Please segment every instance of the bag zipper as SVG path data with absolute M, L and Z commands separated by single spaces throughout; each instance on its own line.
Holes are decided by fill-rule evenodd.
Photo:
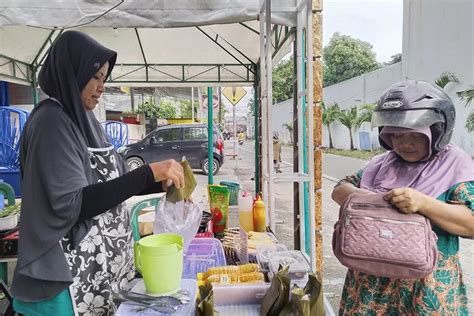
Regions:
M 404 221 L 394 220 L 382 218 L 366 216 L 361 216 L 347 215 L 345 219 L 345 225 L 347 228 L 350 224 L 351 217 L 352 218 L 357 218 L 369 220 L 374 221 L 378 221 L 390 223 L 399 224 L 411 224 L 421 226 L 423 226 L 423 224 L 418 222 L 410 221 Z
M 388 207 L 393 208 L 392 206 L 379 204 L 363 203 L 350 203 L 350 207 L 352 208 L 359 209 L 365 209 L 369 208 L 375 209 L 386 208 Z

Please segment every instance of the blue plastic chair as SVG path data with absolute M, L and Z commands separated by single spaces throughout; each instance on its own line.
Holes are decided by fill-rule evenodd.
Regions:
M 0 167 L 6 168 L 12 170 L 17 170 L 19 167 L 19 139 L 29 114 L 29 112 L 22 109 L 9 106 L 0 106 Z
M 112 121 L 106 121 L 101 123 L 107 135 L 108 135 L 111 142 L 115 148 L 119 148 L 123 146 L 128 144 L 128 125 L 122 122 Z

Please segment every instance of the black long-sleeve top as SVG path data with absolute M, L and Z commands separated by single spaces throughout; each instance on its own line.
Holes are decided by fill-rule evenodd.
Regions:
M 82 221 L 101 214 L 134 195 L 143 195 L 163 192 L 162 182 L 155 182 L 152 170 L 149 165 L 145 165 L 115 179 L 102 183 L 91 184 L 83 188 L 81 211 L 78 221 Z

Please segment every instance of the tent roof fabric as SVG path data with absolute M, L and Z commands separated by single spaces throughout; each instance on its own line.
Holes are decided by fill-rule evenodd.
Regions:
M 257 20 L 260 8 L 259 0 L 168 0 L 152 1 L 148 0 L 120 1 L 102 0 L 93 2 L 86 0 L 67 1 L 57 0 L 42 1 L 28 0 L 5 0 L 0 5 L 0 75 L 1 80 L 19 76 L 31 82 L 32 77 L 26 69 L 27 65 L 39 66 L 51 43 L 63 28 L 77 29 L 90 35 L 104 45 L 118 52 L 117 64 L 112 75 L 112 85 L 158 86 L 177 85 L 181 86 L 202 85 L 209 83 L 222 83 L 226 85 L 251 85 L 255 78 L 255 67 L 260 57 L 259 23 Z M 296 0 L 274 0 L 272 4 L 272 22 L 280 25 L 294 26 L 296 22 Z M 289 51 L 289 44 L 283 50 Z M 8 62 L 8 57 L 16 60 Z
M 135 0 L 131 1 L 119 0 L 99 0 L 95 1 L 85 0 L 68 1 L 56 0 L 39 1 L 35 0 L 3 0 L 0 6 L 3 12 L 0 16 L 0 25 L 24 25 L 48 28 L 73 28 L 82 26 L 101 27 L 129 27 L 152 28 L 171 28 L 217 24 L 227 24 L 257 20 L 261 5 L 260 0 L 154 0 Z M 297 0 L 272 0 L 272 23 L 290 26 L 296 25 L 296 8 Z

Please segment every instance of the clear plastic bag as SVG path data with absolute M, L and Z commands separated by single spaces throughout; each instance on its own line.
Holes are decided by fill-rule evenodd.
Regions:
M 165 197 L 157 204 L 156 209 L 153 234 L 168 233 L 174 233 L 182 235 L 184 240 L 184 254 L 187 250 L 189 245 L 198 231 L 201 222 L 202 212 L 198 205 L 188 201 L 181 201 L 174 203 L 167 201 Z

